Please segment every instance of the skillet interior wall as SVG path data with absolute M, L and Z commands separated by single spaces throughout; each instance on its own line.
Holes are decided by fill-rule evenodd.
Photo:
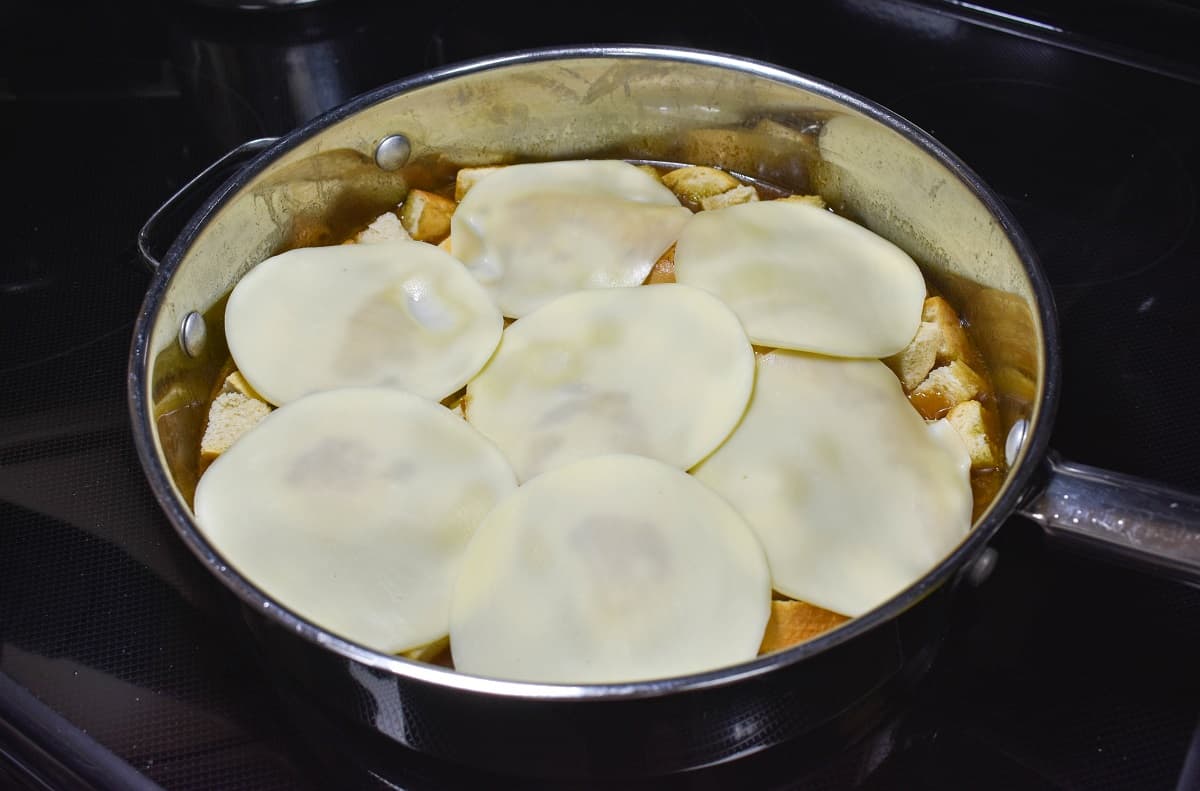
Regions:
M 462 72 L 440 82 L 419 78 L 368 94 L 293 134 L 270 152 L 176 244 L 165 263 L 171 273 L 150 338 L 153 366 L 150 387 L 160 454 L 183 501 L 190 503 L 197 476 L 195 450 L 203 424 L 204 408 L 225 352 L 219 305 L 240 276 L 265 257 L 288 248 L 329 238 L 395 205 L 411 187 L 428 187 L 460 166 L 567 158 L 612 157 L 715 165 L 798 192 L 819 191 L 833 206 L 906 249 L 921 265 L 929 281 L 961 306 L 991 370 L 1013 370 L 1019 375 L 997 383 L 1006 431 L 1016 418 L 1032 418 L 1042 382 L 1041 335 L 1031 284 L 1015 248 L 992 214 L 958 176 L 923 149 L 845 101 L 796 84 L 791 77 L 690 62 L 633 57 L 614 60 L 578 58 L 449 70 Z M 207 314 L 210 338 L 204 354 L 192 359 L 180 352 L 176 339 L 182 318 L 191 310 Z M 374 151 L 380 140 L 391 134 L 405 134 L 413 148 L 407 166 L 389 173 L 374 165 Z

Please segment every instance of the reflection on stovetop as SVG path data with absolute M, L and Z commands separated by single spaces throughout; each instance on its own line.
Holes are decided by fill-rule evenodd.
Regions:
M 991 173 L 989 184 L 1017 214 L 1024 230 L 1038 240 L 1038 252 L 1044 265 L 1058 273 L 1053 282 L 1061 290 L 1139 278 L 1154 267 L 1166 264 L 1186 240 L 1195 220 L 1196 183 L 1169 140 L 1136 111 L 1083 95 L 1060 84 L 988 78 L 934 81 L 898 96 L 910 115 L 929 117 L 967 92 L 972 95 L 973 113 L 941 118 L 933 133 L 959 140 L 956 153 L 975 168 Z M 1063 258 L 1074 261 L 1068 269 L 1058 264 Z
M 0 670 L 151 781 L 170 789 L 445 788 L 508 785 L 503 779 L 408 752 L 316 709 L 256 659 L 236 605 L 176 539 L 145 483 L 128 430 L 124 371 L 130 331 L 149 277 L 132 252 L 137 229 L 154 208 L 209 161 L 243 140 L 278 134 L 362 91 L 444 63 L 533 46 L 637 41 L 723 50 L 769 61 L 837 83 L 890 107 L 942 140 L 1000 193 L 1034 243 L 1055 291 L 1062 331 L 1065 388 L 1051 443 L 1068 458 L 1200 491 L 1200 421 L 1193 406 L 1200 370 L 1194 363 L 1200 316 L 1190 303 L 1200 287 L 1199 150 L 1200 68 L 1172 38 L 1154 58 L 1149 11 L 1117 46 L 1087 53 L 1106 26 L 1089 17 L 1073 32 L 1069 10 L 1040 3 L 814 2 L 803 19 L 781 26 L 775 8 L 749 2 L 721 18 L 644 7 L 633 17 L 616 6 L 587 25 L 567 26 L 549 13 L 451 6 L 423 16 L 404 4 L 329 0 L 260 16 L 190 4 L 134 4 L 127 15 L 82 10 L 77 25 L 58 25 L 55 6 L 14 3 L 0 62 L 0 119 L 6 132 L 5 171 L 19 188 L 0 267 Z M 775 748 L 725 766 L 621 787 L 877 789 L 1168 789 L 1188 787 L 1180 777 L 1200 724 L 1200 592 L 1050 545 L 1031 524 L 1013 518 L 994 541 L 999 560 L 991 577 L 963 593 L 933 668 L 918 686 L 863 714 L 861 730 Z M 1184 41 L 1200 22 L 1178 4 L 1167 15 Z M 0 781 L 7 778 L 14 743 L 0 726 Z M 990 5 L 1043 23 L 1030 25 L 975 10 Z

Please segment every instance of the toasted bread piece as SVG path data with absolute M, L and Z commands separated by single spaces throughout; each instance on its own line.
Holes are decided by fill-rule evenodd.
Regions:
M 927 419 L 931 420 L 943 417 L 957 404 L 976 398 L 986 389 L 986 382 L 973 368 L 958 360 L 954 360 L 948 364 L 934 369 L 909 395 L 910 401 L 921 415 Z
M 675 245 L 673 244 L 659 258 L 644 282 L 647 284 L 666 283 L 672 283 L 676 282 L 674 271 L 674 257 Z
M 386 212 L 380 215 L 354 237 L 354 242 L 361 244 L 369 244 L 411 239 L 410 235 L 394 212 Z
M 462 168 L 456 174 L 454 201 L 459 203 L 470 189 L 481 179 L 503 167 L 503 165 L 486 166 Z
M 848 621 L 849 617 L 800 601 L 787 599 L 783 600 L 775 599 L 771 603 L 771 612 L 759 651 L 760 655 L 787 648 L 800 643 Z
M 822 196 L 815 194 L 798 194 L 776 199 L 779 200 L 806 203 L 822 209 L 828 208 L 826 202 Z
M 938 350 L 942 341 L 942 332 L 937 324 L 924 320 L 919 326 L 916 334 L 908 346 L 896 354 L 882 360 L 899 378 L 906 393 L 910 392 L 920 384 L 929 374 L 936 362 Z
M 662 180 L 662 175 L 658 169 L 652 165 L 645 164 L 636 166 L 641 170 L 652 176 L 661 183 Z
M 447 253 L 452 253 L 451 241 L 450 237 L 448 236 L 440 242 L 437 246 Z
M 749 185 L 742 185 L 719 194 L 702 198 L 700 202 L 701 209 L 707 211 L 714 210 L 728 206 L 741 204 L 760 200 L 757 190 Z
M 937 352 L 937 365 L 944 365 L 954 360 L 959 360 L 969 364 L 973 362 L 973 348 L 960 321 L 959 315 L 951 305 L 941 296 L 933 296 L 926 299 L 923 307 L 922 316 L 923 321 L 931 322 L 937 325 L 941 333 L 941 340 Z
M 447 238 L 450 232 L 450 222 L 457 205 L 453 200 L 435 193 L 413 188 L 407 195 L 400 208 L 400 221 L 403 227 L 414 240 L 436 244 Z
M 709 166 L 685 166 L 663 174 L 662 181 L 679 199 L 682 203 L 694 209 L 698 208 L 703 199 L 724 193 L 742 186 L 736 177 L 724 171 Z
M 210 407 L 207 421 L 201 442 L 201 463 L 207 464 L 229 449 L 240 437 L 253 428 L 272 410 L 266 402 L 234 390 L 217 394 Z
M 950 409 L 946 418 L 955 429 L 968 449 L 973 470 L 993 468 L 1000 466 L 1002 460 L 994 431 L 990 431 L 982 402 L 973 399 L 961 402 Z
M 264 402 L 266 401 L 248 382 L 238 370 L 234 370 L 225 378 L 219 393 L 224 393 L 235 392 L 240 393 L 250 398 L 259 400 Z

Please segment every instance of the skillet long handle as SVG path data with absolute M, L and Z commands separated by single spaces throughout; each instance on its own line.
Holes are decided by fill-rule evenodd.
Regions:
M 1039 524 L 1054 537 L 1065 539 L 1114 558 L 1149 567 L 1155 572 L 1195 585 L 1200 585 L 1200 496 L 1143 479 L 1063 460 L 1052 452 L 1047 458 L 1044 488 L 1027 498 L 1018 509 L 1021 514 Z
M 207 195 L 214 186 L 213 182 L 227 177 L 230 170 L 238 169 L 279 139 L 271 137 L 255 139 L 242 143 L 213 162 L 163 203 L 149 218 L 141 228 L 137 238 L 138 251 L 144 263 L 154 272 L 160 265 L 159 257 L 153 250 L 154 239 L 160 235 L 159 227 L 166 218 L 172 215 L 200 195 Z

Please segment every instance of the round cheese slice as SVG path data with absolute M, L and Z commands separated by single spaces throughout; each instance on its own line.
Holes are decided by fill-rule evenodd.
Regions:
M 852 221 L 801 201 L 776 200 L 747 203 L 698 214 L 682 230 L 673 255 L 677 282 L 703 288 L 724 300 L 741 319 L 751 340 L 757 345 L 847 357 L 880 358 L 899 352 L 912 340 L 920 323 L 926 288 L 922 274 L 914 261 L 896 245 Z
M 631 286 L 642 283 L 661 254 L 670 247 L 692 214 L 663 183 L 635 166 L 621 160 L 582 160 L 509 165 L 487 175 L 467 192 L 450 220 L 453 252 L 489 292 L 506 317 L 521 317 L 557 296 L 580 289 Z
M 756 657 L 769 615 L 771 593 L 767 566 L 760 544 L 740 516 L 721 498 L 683 471 L 644 457 L 619 454 L 589 458 L 554 470 L 523 484 L 490 513 L 469 543 L 452 599 L 450 641 L 456 670 L 481 676 L 548 683 L 614 683 L 671 677 L 707 671 Z
M 212 463 L 202 476 L 195 491 L 195 514 L 200 530 L 232 567 L 286 608 L 351 641 L 387 653 L 403 652 L 447 635 L 451 591 L 468 539 L 494 504 L 516 489 L 515 475 L 499 451 L 468 424 L 440 404 L 390 388 L 344 388 L 309 395 L 278 408 Z
M 693 470 L 694 475 L 729 500 L 756 532 L 766 549 L 775 588 L 784 594 L 848 616 L 857 616 L 888 600 L 926 574 L 962 540 L 970 527 L 972 499 L 967 449 L 944 419 L 928 425 L 908 402 L 895 375 L 880 361 L 826 358 L 800 353 L 775 351 L 759 356 L 755 392 L 741 424 L 721 448 Z
M 403 240 L 367 245 L 342 245 L 295 249 L 264 260 L 238 281 L 228 300 L 225 315 L 229 349 L 241 373 L 261 395 L 274 404 L 283 404 L 309 393 L 343 386 L 386 386 L 407 390 L 437 401 L 455 392 L 483 367 L 498 344 L 504 320 L 488 296 L 456 259 L 431 244 Z
M 467 387 L 464 412 L 468 420 L 502 449 L 523 481 L 558 465 L 589 456 L 623 452 L 652 457 L 686 470 L 718 446 L 733 429 L 749 401 L 754 375 L 754 353 L 735 315 L 719 300 L 700 290 L 674 283 L 623 289 L 584 290 L 563 296 L 509 326 L 493 359 Z

